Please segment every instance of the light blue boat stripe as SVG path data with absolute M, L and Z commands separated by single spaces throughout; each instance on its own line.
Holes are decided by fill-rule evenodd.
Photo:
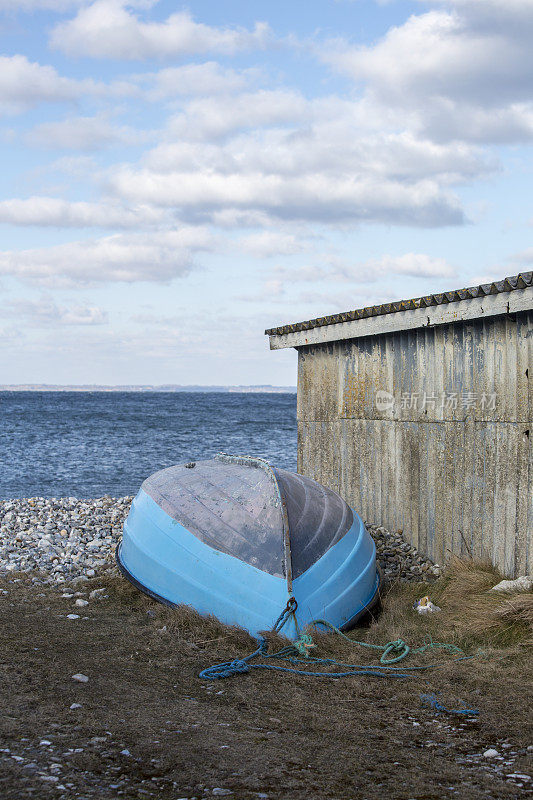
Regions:
M 293 586 L 294 594 L 299 604 L 298 617 L 300 624 L 305 624 L 318 617 L 323 617 L 336 626 L 342 626 L 368 605 L 375 593 L 378 581 L 375 562 L 375 545 L 365 528 L 359 516 L 354 512 L 354 522 L 349 531 L 302 575 L 295 579 Z
M 137 496 L 125 525 L 121 556 L 125 568 L 143 586 L 173 603 L 191 605 L 202 613 L 211 613 L 226 623 L 240 625 L 253 633 L 271 628 L 286 603 L 288 596 L 285 579 L 270 575 L 236 558 L 209 547 L 164 512 L 142 489 Z
M 269 630 L 285 607 L 288 597 L 286 581 L 209 546 L 166 513 L 142 488 L 135 499 L 125 525 L 120 553 L 122 564 L 135 580 L 146 589 L 176 605 L 185 604 L 204 614 L 212 614 L 225 623 L 241 626 L 256 636 L 260 630 Z M 347 533 L 304 573 L 293 580 L 293 594 L 298 602 L 297 620 L 302 627 L 314 618 L 323 617 L 336 626 L 344 625 L 369 603 L 377 588 L 375 560 L 375 546 L 358 515 L 354 513 L 353 524 Z M 282 633 L 294 639 L 298 635 L 294 623 L 291 619 Z

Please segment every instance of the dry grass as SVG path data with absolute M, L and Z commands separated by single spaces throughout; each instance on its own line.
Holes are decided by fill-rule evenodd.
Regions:
M 144 596 L 116 574 L 90 580 L 83 591 L 106 586 L 108 596 L 89 603 L 86 619 L 68 620 L 74 601 L 62 598 L 58 587 L 35 587 L 25 576 L 14 576 L 2 583 L 9 593 L 0 597 L 0 677 L 4 702 L 0 718 L 0 797 L 8 799 L 92 800 L 204 798 L 212 796 L 213 787 L 230 787 L 233 800 L 256 800 L 260 791 L 273 800 L 419 799 L 430 800 L 515 800 L 529 791 L 506 777 L 505 772 L 529 772 L 531 665 L 527 645 L 531 610 L 530 595 L 487 596 L 487 591 L 500 577 L 489 567 L 461 562 L 453 564 L 445 578 L 430 587 L 425 584 L 392 586 L 384 596 L 382 613 L 351 633 L 354 638 L 382 644 L 400 637 L 416 647 L 429 639 L 453 642 L 474 653 L 483 646 L 485 655 L 457 663 L 453 654 L 437 651 L 409 657 L 408 664 L 443 663 L 442 669 L 417 672 L 413 678 L 397 680 L 369 677 L 326 681 L 258 670 L 223 681 L 205 682 L 197 677 L 203 667 L 253 652 L 256 642 L 246 633 L 184 608 L 167 608 Z M 360 664 L 377 663 L 381 655 L 326 634 L 316 634 L 316 654 Z M 420 694 L 435 692 L 447 708 L 479 708 L 479 716 L 472 722 L 436 713 L 421 704 Z M 500 772 L 480 755 L 489 747 L 515 752 L 513 763 Z M 443 613 L 423 617 L 412 611 L 412 602 L 428 591 Z M 54 763 L 60 763 L 64 792 L 41 777 L 54 770 Z M 75 683 L 70 677 L 80 671 L 91 677 L 86 685 Z M 272 634 L 268 638 L 272 651 L 286 643 Z M 48 748 L 40 745 L 42 739 L 53 742 Z M 17 762 L 1 748 L 10 748 Z
M 438 590 L 437 597 L 443 608 L 456 637 L 468 644 L 477 644 L 488 646 L 525 646 L 533 644 L 533 592 L 502 593 L 490 591 L 492 587 L 502 580 L 502 575 L 490 564 L 454 558 L 447 569 L 442 588 Z
M 526 663 L 530 660 L 533 641 L 533 592 L 500 593 L 490 591 L 503 577 L 491 564 L 456 558 L 450 563 L 443 578 L 432 585 L 395 583 L 387 589 L 382 598 L 381 608 L 361 626 L 349 632 L 350 638 L 381 645 L 401 638 L 415 649 L 431 641 L 451 644 L 476 657 L 476 668 L 483 672 L 487 663 L 492 660 L 510 659 Z M 358 663 L 377 662 L 380 654 L 359 648 L 327 633 L 313 631 L 313 638 L 317 645 L 317 652 L 346 661 L 350 658 Z M 436 649 L 419 656 L 410 656 L 409 663 L 422 664 L 436 661 L 444 666 L 452 663 L 457 656 L 442 649 Z M 412 609 L 415 602 L 428 592 L 432 601 L 441 608 L 441 612 L 422 616 Z
M 435 641 L 452 643 L 470 653 L 488 649 L 503 648 L 518 651 L 533 644 L 533 592 L 503 593 L 490 591 L 503 577 L 490 563 L 455 558 L 449 565 L 443 578 L 432 585 L 396 583 L 388 587 L 382 598 L 381 606 L 371 614 L 355 629 L 349 633 L 351 638 L 382 644 L 400 638 L 416 647 L 431 639 Z M 147 601 L 151 608 L 151 615 L 165 626 L 174 639 L 199 648 L 218 644 L 226 650 L 236 649 L 240 651 L 257 647 L 255 640 L 240 628 L 225 626 L 213 616 L 202 616 L 189 607 L 170 608 Z M 341 655 L 345 659 L 354 651 L 350 644 L 322 631 L 313 630 L 313 638 L 320 654 Z M 116 596 L 125 603 L 139 599 L 139 592 L 120 576 L 107 581 Z M 413 611 L 413 603 L 428 591 L 432 600 L 442 609 L 441 613 L 422 616 Z M 272 652 L 288 643 L 284 638 L 270 632 L 264 632 Z M 366 662 L 375 660 L 375 653 L 358 650 L 357 658 Z

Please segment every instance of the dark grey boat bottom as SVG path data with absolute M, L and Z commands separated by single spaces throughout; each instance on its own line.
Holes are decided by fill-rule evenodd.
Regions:
M 259 459 L 220 455 L 214 459 L 170 467 L 152 475 L 144 481 L 142 488 L 166 513 L 206 544 L 274 576 L 298 578 L 346 534 L 353 524 L 353 511 L 339 495 L 307 477 L 280 469 L 273 469 Z M 282 502 L 286 509 L 290 543 L 291 569 L 287 572 Z

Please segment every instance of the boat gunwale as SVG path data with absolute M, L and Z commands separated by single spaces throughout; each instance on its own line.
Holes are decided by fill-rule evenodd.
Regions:
M 115 549 L 115 559 L 118 567 L 122 575 L 136 588 L 152 599 L 168 607 L 177 608 L 183 606 L 194 608 L 185 604 L 181 604 L 175 603 L 162 596 L 150 589 L 137 579 L 124 565 L 120 557 L 120 550 L 122 543 L 120 541 Z M 376 587 L 372 596 L 368 602 L 352 617 L 339 628 L 342 631 L 347 631 L 353 628 L 359 619 L 371 611 L 380 600 L 380 593 L 383 583 L 383 575 L 379 565 L 376 564 Z

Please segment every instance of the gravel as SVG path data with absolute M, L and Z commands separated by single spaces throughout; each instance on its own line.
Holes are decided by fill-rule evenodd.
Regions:
M 19 498 L 0 502 L 0 574 L 7 572 L 35 572 L 34 582 L 82 585 L 84 581 L 113 567 L 115 549 L 122 535 L 122 527 L 130 507 L 133 496 L 114 498 L 106 496 L 98 499 L 57 498 Z M 441 574 L 441 569 L 423 556 L 405 541 L 401 533 L 388 532 L 384 527 L 366 523 L 367 527 L 376 544 L 378 563 L 386 580 L 431 582 Z M 74 601 L 77 607 L 85 606 L 88 601 L 79 599 Z M 91 599 L 106 590 L 100 589 L 90 594 Z
M 383 527 L 366 522 L 366 527 L 376 544 L 377 560 L 385 580 L 392 581 L 396 580 L 402 582 L 434 582 L 441 574 L 441 567 L 431 561 L 420 553 L 404 539 L 401 532 L 392 533 Z
M 104 572 L 114 565 L 114 552 L 122 534 L 122 527 L 133 497 L 112 498 L 107 496 L 95 499 L 57 498 L 21 498 L 0 502 L 0 572 L 37 572 L 35 581 L 63 583 L 67 582 L 81 584 L 87 579 Z M 87 603 L 76 601 L 76 605 L 81 606 Z

